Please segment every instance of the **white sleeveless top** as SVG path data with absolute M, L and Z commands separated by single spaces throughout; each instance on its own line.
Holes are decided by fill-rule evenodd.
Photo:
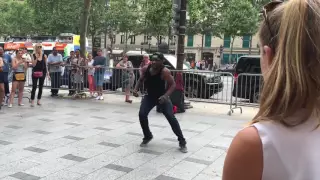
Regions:
M 320 180 L 320 128 L 316 129 L 316 120 L 312 118 L 303 124 L 293 128 L 288 128 L 278 123 L 270 121 L 271 122 L 265 122 L 257 123 L 253 125 L 257 129 L 263 144 L 263 173 L 262 180 Z

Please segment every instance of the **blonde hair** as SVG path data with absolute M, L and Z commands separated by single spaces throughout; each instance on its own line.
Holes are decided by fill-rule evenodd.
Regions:
M 320 79 L 320 3 L 318 0 L 290 0 L 280 5 L 274 10 L 268 13 L 268 19 L 270 26 L 270 30 L 265 19 L 262 23 L 259 31 L 261 46 L 267 45 L 273 49 L 274 57 L 269 69 L 264 75 L 264 87 L 261 93 L 260 102 L 260 109 L 254 118 L 252 123 L 268 120 L 276 121 L 286 126 L 292 127 L 304 123 L 314 113 L 319 115 Z M 301 110 L 304 110 L 305 114 L 299 118 L 287 118 L 292 116 Z M 271 33 L 276 37 L 271 37 Z
M 34 45 L 33 50 L 33 54 L 36 55 L 37 53 L 37 47 L 40 46 L 42 47 L 41 49 L 40 56 L 41 58 L 43 54 L 43 50 L 42 44 L 40 43 L 38 43 Z

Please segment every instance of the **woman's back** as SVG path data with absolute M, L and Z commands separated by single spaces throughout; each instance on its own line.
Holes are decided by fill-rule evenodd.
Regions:
M 320 129 L 315 129 L 316 125 L 316 118 L 312 118 L 305 123 L 293 128 L 288 128 L 276 122 L 270 121 L 257 123 L 253 125 L 257 129 L 262 142 L 263 150 L 263 173 L 262 180 L 318 180 L 320 176 L 319 165 L 320 167 Z

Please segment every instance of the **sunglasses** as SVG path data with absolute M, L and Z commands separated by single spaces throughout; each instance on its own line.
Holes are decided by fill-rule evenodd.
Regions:
M 263 8 L 262 13 L 264 18 L 269 30 L 270 34 L 272 38 L 271 41 L 275 36 L 276 35 L 272 32 L 271 28 L 271 25 L 268 18 L 268 13 L 272 11 L 281 4 L 284 2 L 281 0 L 273 0 L 273 1 L 263 6 Z
M 42 48 L 42 46 L 37 46 L 37 48 Z

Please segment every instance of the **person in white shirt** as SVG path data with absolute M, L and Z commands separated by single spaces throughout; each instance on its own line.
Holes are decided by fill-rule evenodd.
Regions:
M 264 84 L 260 96 L 260 107 L 258 113 L 253 119 L 250 126 L 240 131 L 235 137 L 228 150 L 224 166 L 223 175 L 222 180 L 320 180 L 320 174 L 319 168 L 320 164 L 320 131 L 319 127 L 320 123 L 320 35 L 320 5 L 319 0 L 290 0 L 284 2 L 275 0 L 264 6 L 263 16 L 264 18 L 259 31 L 261 59 L 260 61 Z

